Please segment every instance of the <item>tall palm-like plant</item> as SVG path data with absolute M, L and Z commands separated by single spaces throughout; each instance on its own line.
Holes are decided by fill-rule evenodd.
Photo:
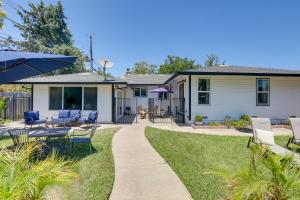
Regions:
M 40 151 L 41 145 L 35 144 L 29 144 L 24 147 L 18 147 L 15 151 L 1 150 L 0 153 L 0 199 L 5 199 L 9 200 L 14 199 L 42 199 L 45 191 L 45 188 L 53 184 L 57 184 L 66 185 L 79 176 L 71 170 L 71 162 L 63 160 L 63 158 L 59 157 L 55 151 L 46 158 L 42 160 L 36 159 L 36 153 Z
M 282 157 L 274 154 L 265 147 L 257 146 L 252 146 L 251 161 L 250 165 L 242 169 L 236 173 L 226 172 L 216 173 L 226 178 L 232 191 L 230 199 L 239 200 L 293 200 L 300 199 L 300 168 L 297 166 L 292 157 L 288 156 Z

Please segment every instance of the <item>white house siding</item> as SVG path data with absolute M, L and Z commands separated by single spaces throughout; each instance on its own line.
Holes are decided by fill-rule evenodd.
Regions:
M 135 87 L 129 88 L 129 87 L 124 89 L 124 97 L 127 98 L 133 99 L 133 101 L 136 101 L 136 105 L 139 106 L 143 106 L 141 107 L 147 108 L 148 106 L 148 99 L 151 98 L 158 98 L 158 94 L 156 93 L 152 93 L 149 91 L 157 88 L 160 86 L 135 86 L 138 88 L 147 88 L 147 97 L 134 97 L 133 92 L 133 88 Z
M 175 103 L 174 98 L 179 98 L 179 83 L 184 83 L 184 95 L 185 101 L 184 105 L 185 111 L 184 109 L 185 115 L 185 122 L 188 123 L 188 119 L 189 113 L 188 114 L 189 109 L 189 105 L 188 98 L 189 98 L 188 93 L 188 76 L 184 76 L 183 75 L 176 77 L 176 79 L 172 79 L 174 80 L 170 81 L 169 86 L 173 87 L 172 88 L 173 93 L 171 94 L 172 102 L 172 110 L 174 113 L 175 109 Z
M 97 108 L 99 114 L 98 119 L 99 122 L 108 123 L 112 122 L 112 86 L 110 85 L 89 85 L 91 84 L 83 85 L 68 84 L 66 85 L 52 84 L 54 85 L 46 84 L 36 84 L 34 85 L 33 104 L 33 108 L 34 110 L 38 110 L 40 111 L 40 115 L 45 116 L 49 118 L 54 117 L 58 115 L 58 110 L 49 110 L 49 87 L 65 87 L 63 86 L 70 87 L 98 87 Z M 89 111 L 82 111 L 82 116 L 87 116 Z
M 243 114 L 247 114 L 251 116 L 266 117 L 273 119 L 285 119 L 291 116 L 295 116 L 300 117 L 300 78 L 296 77 L 262 77 L 240 76 L 205 76 L 191 75 L 191 81 L 192 85 L 191 92 L 191 119 L 193 122 L 195 115 L 200 114 L 208 117 L 206 121 L 223 121 L 225 116 L 227 115 L 234 119 L 238 119 Z M 270 106 L 256 106 L 256 78 L 270 78 Z M 211 86 L 210 105 L 198 105 L 198 82 L 199 78 L 209 78 Z M 186 122 L 189 123 L 188 118 L 188 76 L 178 76 L 174 84 L 186 78 L 185 87 L 185 98 Z M 175 90 L 175 96 L 178 95 L 177 90 Z

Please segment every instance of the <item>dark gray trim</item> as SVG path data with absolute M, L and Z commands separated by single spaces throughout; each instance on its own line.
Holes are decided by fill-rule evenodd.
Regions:
M 180 83 L 185 83 L 186 81 L 186 79 L 182 80 L 178 82 L 177 81 L 177 85 L 182 84 Z
M 188 72 L 178 72 L 179 75 L 229 75 L 246 76 L 275 76 L 292 77 L 300 77 L 300 72 L 299 74 L 289 73 L 252 73 L 234 72 L 190 72 L 186 71 Z
M 79 85 L 90 84 L 88 85 L 93 84 L 102 84 L 100 85 L 105 84 L 109 85 L 116 84 L 128 84 L 125 82 L 14 82 L 10 83 L 6 83 L 9 84 L 49 84 L 47 85 L 55 84 L 81 84 Z
M 167 80 L 166 80 L 164 84 L 166 84 L 175 78 L 180 75 L 214 75 L 236 76 L 252 76 L 265 77 L 269 77 L 273 76 L 278 77 L 300 77 L 300 74 L 284 73 L 251 73 L 233 72 L 198 72 L 180 71 L 182 72 L 177 72 L 173 75 Z
M 265 106 L 270 106 L 271 97 L 270 99 L 271 96 L 270 93 L 270 89 L 271 83 L 270 78 L 256 78 L 256 91 L 255 95 L 256 99 L 256 106 L 264 107 Z M 260 105 L 258 104 L 258 100 L 257 96 L 258 98 L 257 93 L 258 95 L 257 90 L 257 85 L 258 87 L 257 83 L 259 79 L 263 80 L 267 80 L 269 81 L 268 88 L 268 96 L 269 94 L 268 99 L 268 104 L 266 105 Z
M 165 84 L 126 84 L 127 86 L 132 87 L 140 87 L 153 86 L 161 86 Z
M 32 87 L 34 87 L 32 83 L 31 86 L 31 108 L 33 111 L 33 100 L 34 92 L 34 88 Z
M 115 112 L 116 103 L 115 98 L 115 91 L 114 84 L 112 84 L 112 122 L 115 122 L 116 121 L 115 118 L 116 113 Z
M 188 78 L 189 84 L 189 121 L 191 121 L 191 76 L 190 74 Z

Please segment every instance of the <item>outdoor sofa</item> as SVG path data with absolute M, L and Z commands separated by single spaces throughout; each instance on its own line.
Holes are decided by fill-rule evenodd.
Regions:
M 81 111 L 79 110 L 60 110 L 57 117 L 52 117 L 52 121 L 54 124 L 57 123 L 67 123 L 78 122 L 78 121 L 81 117 Z

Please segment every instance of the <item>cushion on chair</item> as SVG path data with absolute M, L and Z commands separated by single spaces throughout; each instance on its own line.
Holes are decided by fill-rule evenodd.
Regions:
M 261 144 L 271 145 L 275 145 L 274 137 L 274 133 L 271 131 L 267 131 L 259 129 L 256 129 L 256 136 L 258 140 L 258 142 L 263 143 Z
M 98 116 L 98 112 L 96 111 L 93 111 L 89 112 L 89 113 L 87 121 L 90 122 L 95 122 L 96 121 Z
M 27 124 L 32 124 L 34 121 L 39 120 L 39 111 L 26 111 L 28 112 L 24 112 L 24 117 L 26 125 Z
M 35 120 L 31 123 L 35 124 L 39 124 L 46 123 L 48 121 L 46 120 Z
M 72 138 L 71 137 L 70 142 L 75 143 L 91 143 L 91 138 Z
M 75 118 L 73 119 L 78 120 L 79 119 L 81 115 L 81 111 L 79 110 L 71 110 L 69 116 L 71 118 Z
M 69 110 L 60 110 L 58 116 L 58 118 L 69 118 L 70 112 Z

